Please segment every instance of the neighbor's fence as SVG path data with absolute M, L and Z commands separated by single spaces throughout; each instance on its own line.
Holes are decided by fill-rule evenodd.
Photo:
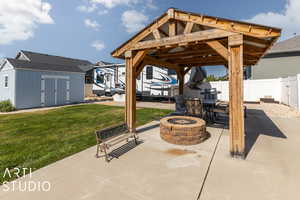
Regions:
M 290 106 L 300 111 L 300 73 L 296 76 L 285 78 L 272 79 L 252 80 L 244 80 L 244 101 L 255 102 L 260 101 L 260 98 L 265 98 L 267 97 L 274 98 L 274 100 L 279 102 Z M 228 101 L 229 99 L 229 90 L 228 81 L 219 81 L 217 82 L 210 82 L 211 88 L 215 88 L 219 91 L 218 98 L 219 100 Z
M 285 78 L 281 79 L 281 103 L 288 105 L 300 111 L 300 75 L 297 75 L 297 76 Z

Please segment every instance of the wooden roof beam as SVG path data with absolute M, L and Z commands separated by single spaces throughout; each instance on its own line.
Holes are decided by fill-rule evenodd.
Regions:
M 175 36 L 171 36 L 167 38 L 162 38 L 158 40 L 154 40 L 139 42 L 135 44 L 131 47 L 131 51 L 132 50 L 151 49 L 152 48 L 162 47 L 174 45 L 178 45 L 193 42 L 205 41 L 210 40 L 224 38 L 235 34 L 223 30 L 215 29 L 210 29 L 212 30 L 207 30 L 188 34 L 184 34 Z
M 172 63 L 171 63 L 164 61 L 160 60 L 150 56 L 146 56 L 144 59 L 145 64 L 147 64 L 151 65 L 164 67 L 172 69 L 177 70 L 182 67 L 176 64 Z
M 215 50 L 214 50 L 210 48 L 208 49 L 191 50 L 181 51 L 183 52 L 168 53 L 160 54 L 156 54 L 154 55 L 160 58 L 167 58 L 165 59 L 171 58 L 175 58 L 187 56 L 194 56 L 192 55 L 198 56 L 202 55 L 211 54 L 215 53 Z
M 184 59 L 177 59 L 171 60 L 172 63 L 181 64 L 185 64 L 199 62 L 203 63 L 213 61 L 227 61 L 222 58 L 223 57 L 217 56 L 210 56 L 206 57 L 200 57 L 196 58 Z

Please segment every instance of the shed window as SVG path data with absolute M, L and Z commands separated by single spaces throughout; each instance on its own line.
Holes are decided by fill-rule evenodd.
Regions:
M 153 79 L 153 67 L 152 66 L 148 66 L 146 69 L 146 79 Z
M 8 76 L 6 74 L 4 77 L 4 87 L 7 88 L 8 86 Z

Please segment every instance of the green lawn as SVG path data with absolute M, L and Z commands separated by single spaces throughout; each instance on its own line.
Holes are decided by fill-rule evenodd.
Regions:
M 102 105 L 90 104 L 88 105 L 82 105 L 66 107 L 53 110 L 30 113 L 15 114 L 7 115 L 0 115 L 0 184 L 8 178 L 3 178 L 4 170 L 7 168 L 12 169 L 16 167 L 21 168 L 25 167 L 30 168 L 37 169 L 90 147 L 96 144 L 94 132 L 95 130 L 121 123 L 124 121 L 124 108 L 120 107 L 108 106 Z M 137 110 L 137 124 L 141 125 L 170 113 L 170 110 L 165 110 L 145 108 Z

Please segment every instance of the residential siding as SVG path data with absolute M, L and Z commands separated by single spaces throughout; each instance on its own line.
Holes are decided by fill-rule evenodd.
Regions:
M 15 95 L 14 91 L 15 87 L 15 71 L 12 66 L 8 63 L 6 63 L 2 70 L 0 72 L 0 101 L 6 100 L 10 100 L 15 106 Z M 8 86 L 6 89 L 4 86 L 4 79 L 5 75 L 8 75 Z
M 290 76 L 295 76 L 296 74 L 300 74 L 300 55 L 298 56 L 282 56 L 267 58 L 263 58 L 257 65 L 252 67 L 252 75 L 251 79 L 270 79 L 282 77 L 283 78 Z
M 73 73 L 63 72 L 55 72 L 37 71 L 18 69 L 16 71 L 16 107 L 19 109 L 23 108 L 27 108 L 40 107 L 41 105 L 41 79 L 42 75 L 63 76 L 70 76 L 70 103 L 82 102 L 84 99 L 84 74 Z

